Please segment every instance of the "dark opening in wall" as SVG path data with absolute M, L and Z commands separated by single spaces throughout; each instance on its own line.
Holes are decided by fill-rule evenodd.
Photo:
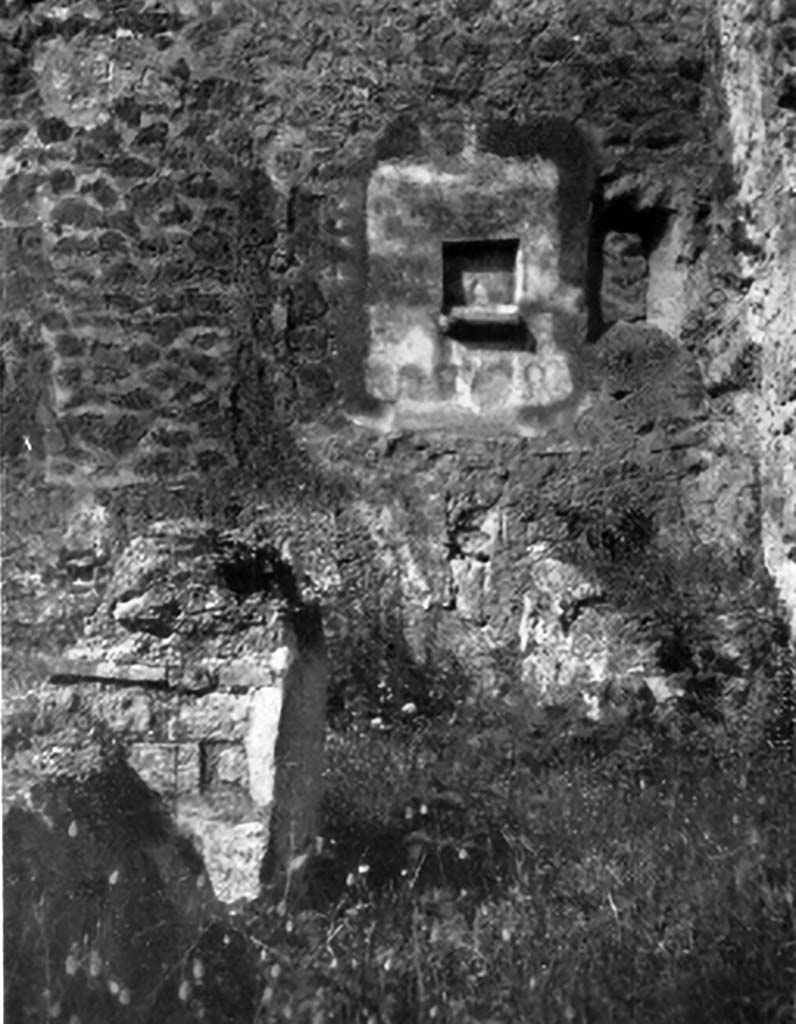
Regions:
M 791 73 L 784 78 L 778 101 L 778 107 L 796 112 L 796 73 Z
M 516 275 L 519 238 L 504 239 L 471 239 L 442 242 L 443 286 L 443 310 L 446 314 L 478 319 L 490 316 L 506 315 L 516 312 Z
M 603 230 L 636 234 L 640 240 L 644 254 L 647 258 L 660 242 L 666 230 L 670 218 L 675 211 L 663 206 L 638 207 L 636 195 L 632 194 L 623 194 L 612 199 L 602 206 L 601 217 Z
M 518 307 L 520 244 L 518 238 L 450 240 L 442 242 L 443 294 L 442 308 L 444 333 L 450 338 L 465 343 L 532 350 L 534 346 L 532 337 Z
M 646 319 L 649 281 L 649 258 L 664 238 L 675 210 L 659 205 L 640 207 L 635 193 L 621 194 L 605 202 L 599 187 L 593 198 L 589 245 L 589 264 L 587 278 L 587 304 L 589 312 L 589 338 L 596 338 L 615 322 L 622 320 L 632 322 Z
M 218 564 L 219 574 L 225 586 L 235 594 L 238 600 L 242 601 L 256 594 L 267 594 L 280 592 L 295 596 L 295 582 L 290 568 L 272 549 L 250 549 L 239 546 L 225 552 L 225 556 Z

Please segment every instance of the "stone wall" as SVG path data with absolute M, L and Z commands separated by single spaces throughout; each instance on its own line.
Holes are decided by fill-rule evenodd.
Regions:
M 6 19 L 8 59 L 3 110 L 3 182 L 0 204 L 4 276 L 3 349 L 12 391 L 12 427 L 4 437 L 5 451 L 25 451 L 44 459 L 48 480 L 120 487 L 140 480 L 202 473 L 229 460 L 231 449 L 225 415 L 230 403 L 238 310 L 234 285 L 240 207 L 247 191 L 241 158 L 217 140 L 219 91 L 228 100 L 242 85 L 214 77 L 207 39 L 187 31 L 175 12 L 134 4 L 111 10 L 92 5 L 37 4 L 27 15 Z M 258 230 L 268 234 L 267 217 Z
M 308 44 L 299 11 L 280 6 L 229 4 L 212 13 L 198 5 L 128 3 L 106 12 L 91 4 L 58 4 L 42 1 L 23 16 L 11 3 L 4 29 L 9 56 L 3 126 L 4 350 L 17 415 L 5 448 L 45 458 L 49 479 L 86 477 L 114 485 L 219 472 L 237 441 L 248 451 L 278 421 L 307 420 L 364 394 L 362 314 L 341 280 L 353 258 L 347 210 L 356 213 L 356 168 L 396 149 L 391 136 L 397 108 L 409 120 L 419 95 L 431 97 L 423 112 L 430 133 L 451 139 L 480 110 L 524 124 L 542 114 L 584 125 L 601 146 L 607 197 L 626 194 L 642 205 L 677 194 L 689 219 L 695 193 L 709 186 L 710 146 L 697 112 L 704 107 L 702 33 L 707 12 L 699 4 L 648 5 L 642 18 L 614 6 L 506 5 L 488 13 L 454 4 L 445 16 L 388 3 L 341 20 L 343 36 L 303 54 Z M 343 78 L 330 67 L 334 44 L 354 54 Z M 535 129 L 531 145 L 557 160 L 557 140 Z M 523 156 L 509 132 L 498 129 L 492 148 Z M 588 170 L 575 168 L 561 188 L 585 188 Z M 587 208 L 579 201 L 568 204 L 582 233 Z M 390 49 L 414 54 L 401 64 Z
M 736 209 L 738 229 L 743 235 L 742 266 L 747 285 L 741 315 L 746 336 L 758 354 L 760 391 L 756 402 L 749 404 L 748 415 L 758 436 L 762 498 L 762 539 L 765 558 L 789 611 L 791 633 L 796 638 L 796 443 L 793 433 L 796 422 L 796 301 L 792 292 L 796 275 L 796 101 L 793 51 L 796 44 L 796 5 L 778 0 L 772 4 L 748 2 L 722 2 L 719 9 L 723 51 L 722 76 L 729 112 L 733 164 L 738 182 Z
M 664 672 L 687 679 L 746 675 L 775 630 L 776 606 L 760 567 L 761 478 L 756 428 L 744 409 L 756 408 L 758 358 L 742 319 L 745 239 L 730 211 L 735 182 L 713 2 L 587 3 L 362 3 L 353 16 L 330 9 L 331 34 L 298 3 L 122 3 L 110 8 L 42 1 L 25 10 L 6 3 L 2 207 L 6 392 L 14 425 L 4 442 L 18 492 L 52 495 L 80 485 L 113 526 L 78 613 L 85 614 L 103 598 L 105 564 L 141 526 L 165 515 L 206 513 L 221 524 L 259 525 L 322 602 L 337 695 L 452 686 L 456 680 L 530 679 L 534 637 L 554 634 L 552 666 L 538 672 L 545 693 L 571 678 L 574 697 L 610 701 L 612 680 Z M 553 405 L 528 411 L 521 438 L 399 428 L 368 393 L 367 183 L 376 165 L 406 152 L 405 136 L 420 122 L 442 147 L 458 152 L 469 124 L 495 124 L 488 150 L 500 158 L 542 157 L 559 167 L 559 233 L 563 239 L 558 270 L 564 282 L 586 281 L 578 362 L 567 369 L 580 402 L 578 417 Z M 31 620 L 81 550 L 68 542 L 76 505 L 59 496 L 62 526 L 36 547 L 27 517 L 11 509 L 18 562 L 7 618 Z M 561 146 L 573 134 L 588 141 L 581 160 L 564 161 Z M 503 124 L 537 128 L 525 150 Z M 629 638 L 613 668 L 606 656 L 640 621 L 642 636 Z M 560 593 L 545 596 L 553 563 L 560 563 Z M 761 630 L 739 634 L 740 622 L 762 622 Z

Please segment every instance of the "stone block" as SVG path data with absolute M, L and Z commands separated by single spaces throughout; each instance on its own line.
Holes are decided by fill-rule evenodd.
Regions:
M 236 661 L 221 665 L 219 669 L 219 685 L 223 690 L 236 691 L 243 690 L 247 691 L 265 686 L 277 685 L 273 673 L 279 669 L 272 666 L 271 659 L 265 657 L 260 661 Z
M 485 619 L 485 588 L 487 572 L 487 566 L 484 562 L 466 557 L 451 560 L 451 568 L 456 596 L 456 608 L 462 614 L 464 618 L 476 623 L 483 623 Z
M 245 747 L 248 769 L 249 791 L 254 803 L 264 807 L 271 803 L 274 794 L 275 778 L 275 759 L 280 726 L 283 699 L 282 688 L 260 688 L 252 695 L 245 739 Z
M 278 732 L 274 746 L 273 801 L 268 849 L 263 868 L 264 877 L 268 882 L 284 885 L 291 863 L 297 855 L 306 852 L 309 844 L 319 832 L 323 766 L 326 690 L 329 671 L 321 627 L 320 613 L 316 607 L 307 606 L 291 615 L 298 655 L 284 677 Z M 253 799 L 262 799 L 266 792 L 252 774 L 252 768 L 264 763 L 264 750 L 253 742 L 261 731 L 253 729 L 247 751 L 257 752 L 257 758 L 250 756 L 250 783 Z M 262 702 L 257 709 L 257 721 L 266 724 L 274 719 L 275 705 L 272 689 L 261 689 L 254 698 Z M 300 880 L 294 877 L 292 885 L 296 886 Z M 270 730 L 261 729 L 266 736 Z
M 82 680 L 96 680 L 123 681 L 127 683 L 156 684 L 165 684 L 168 678 L 168 672 L 165 665 L 155 665 L 140 663 L 93 660 L 76 657 L 58 660 L 53 665 L 51 671 L 51 681 L 56 683 L 63 682 L 74 682 Z
M 126 253 L 128 249 L 128 244 L 126 236 L 116 229 L 113 229 L 102 233 L 99 237 L 98 243 L 101 251 L 105 253 Z
M 248 693 L 215 692 L 199 696 L 183 696 L 177 726 L 177 737 L 182 740 L 205 741 L 213 740 L 235 741 L 244 739 L 248 733 L 251 710 L 252 698 Z
M 50 179 L 50 183 L 53 193 L 56 195 L 70 190 L 74 188 L 76 183 L 74 175 L 69 169 L 63 168 L 56 168 L 51 174 Z
M 97 687 L 98 692 L 91 692 L 94 688 L 90 688 L 86 696 L 93 714 L 98 717 L 114 731 L 126 736 L 133 736 L 142 739 L 146 738 L 153 728 L 156 718 L 152 695 L 142 688 L 110 686 Z
M 136 136 L 134 140 L 134 145 L 141 146 L 152 146 L 159 147 L 163 145 L 168 137 L 169 133 L 169 125 L 165 122 L 154 122 L 141 129 Z
M 40 121 L 37 127 L 37 132 L 42 142 L 46 144 L 66 141 L 72 134 L 72 130 L 68 124 L 59 118 L 55 117 L 48 117 Z
M 29 124 L 25 122 L 17 123 L 11 123 L 0 128 L 0 152 L 6 153 L 23 140 L 30 130 Z
M 155 172 L 155 167 L 151 164 L 138 158 L 128 155 L 122 155 L 110 161 L 108 168 L 111 174 L 117 179 L 150 178 Z
M 117 193 L 104 178 L 101 177 L 91 182 L 81 186 L 81 193 L 91 194 L 100 203 L 103 208 L 109 208 L 115 205 L 119 198 Z
M 70 226 L 83 229 L 90 229 L 98 227 L 102 222 L 103 216 L 102 211 L 82 199 L 72 197 L 63 200 L 57 204 L 52 213 L 52 223 L 59 226 Z
M 215 781 L 220 785 L 236 785 L 249 790 L 247 752 L 241 744 L 218 744 L 217 759 L 215 767 Z
M 212 884 L 215 896 L 224 903 L 256 899 L 260 890 L 260 867 L 268 836 L 268 830 L 263 822 L 254 820 L 235 823 L 208 820 L 200 811 L 187 812 L 177 809 L 177 824 L 193 837 L 203 860 Z
M 128 209 L 123 209 L 110 214 L 107 220 L 108 226 L 119 230 L 131 238 L 136 239 L 140 236 L 141 232 L 135 217 L 132 211 Z
M 8 181 L 0 191 L 0 212 L 11 221 L 18 221 L 23 220 L 33 224 L 32 216 L 35 212 L 35 199 L 38 187 L 43 177 L 39 172 L 24 174 L 15 174 L 9 177 Z
M 149 787 L 167 797 L 173 797 L 185 793 L 198 793 L 200 788 L 200 754 L 198 744 L 186 743 L 152 742 L 135 742 L 130 746 L 129 763 Z
M 57 335 L 55 343 L 58 355 L 62 358 L 70 358 L 83 356 L 86 346 L 86 340 L 71 333 L 61 333 Z M 82 376 L 82 365 L 80 368 Z

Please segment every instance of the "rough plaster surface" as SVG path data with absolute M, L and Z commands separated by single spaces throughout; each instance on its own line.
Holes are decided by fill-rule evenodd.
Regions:
M 461 411 L 503 423 L 521 405 L 547 405 L 570 396 L 573 387 L 562 355 L 554 345 L 552 317 L 562 286 L 558 273 L 559 233 L 557 214 L 558 171 L 553 161 L 506 159 L 471 149 L 443 161 L 419 163 L 410 159 L 381 163 L 369 178 L 367 205 L 368 300 L 370 341 L 367 371 L 374 397 L 397 404 L 395 426 L 410 421 L 434 426 L 445 425 L 448 404 L 457 408 L 456 423 L 462 422 Z M 477 300 L 515 309 L 528 336 L 521 345 L 511 342 L 498 323 L 489 329 L 495 340 L 463 342 L 440 322 L 445 309 L 443 243 L 467 239 L 517 239 L 518 250 L 505 282 L 492 281 L 493 297 L 487 297 L 488 272 L 471 270 L 465 273 L 466 283 L 485 292 L 468 307 L 477 311 Z

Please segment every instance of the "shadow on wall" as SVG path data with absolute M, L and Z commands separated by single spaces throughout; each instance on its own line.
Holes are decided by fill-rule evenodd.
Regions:
M 587 136 L 568 120 L 554 117 L 538 117 L 522 124 L 504 121 L 491 122 L 484 130 L 481 143 L 485 150 L 501 157 L 529 158 L 535 156 L 551 160 L 558 169 L 557 201 L 560 239 L 559 274 L 563 285 L 582 290 L 586 276 L 586 247 L 585 242 L 591 200 L 595 179 L 595 154 Z M 566 348 L 573 343 L 567 330 L 561 330 L 554 340 Z
M 251 1020 L 255 1008 L 254 971 L 240 936 L 228 924 L 212 923 L 217 911 L 202 864 L 191 844 L 177 833 L 161 802 L 122 760 L 108 753 L 104 766 L 83 775 L 79 765 L 61 765 L 59 774 L 32 787 L 29 810 L 14 806 L 4 817 L 4 847 L 5 1020 L 21 1021 L 33 1012 L 37 1019 L 70 1018 L 106 1022 L 168 1020 L 184 1004 L 185 984 L 197 977 L 190 967 L 197 960 L 201 961 L 209 1002 L 229 1020 Z

